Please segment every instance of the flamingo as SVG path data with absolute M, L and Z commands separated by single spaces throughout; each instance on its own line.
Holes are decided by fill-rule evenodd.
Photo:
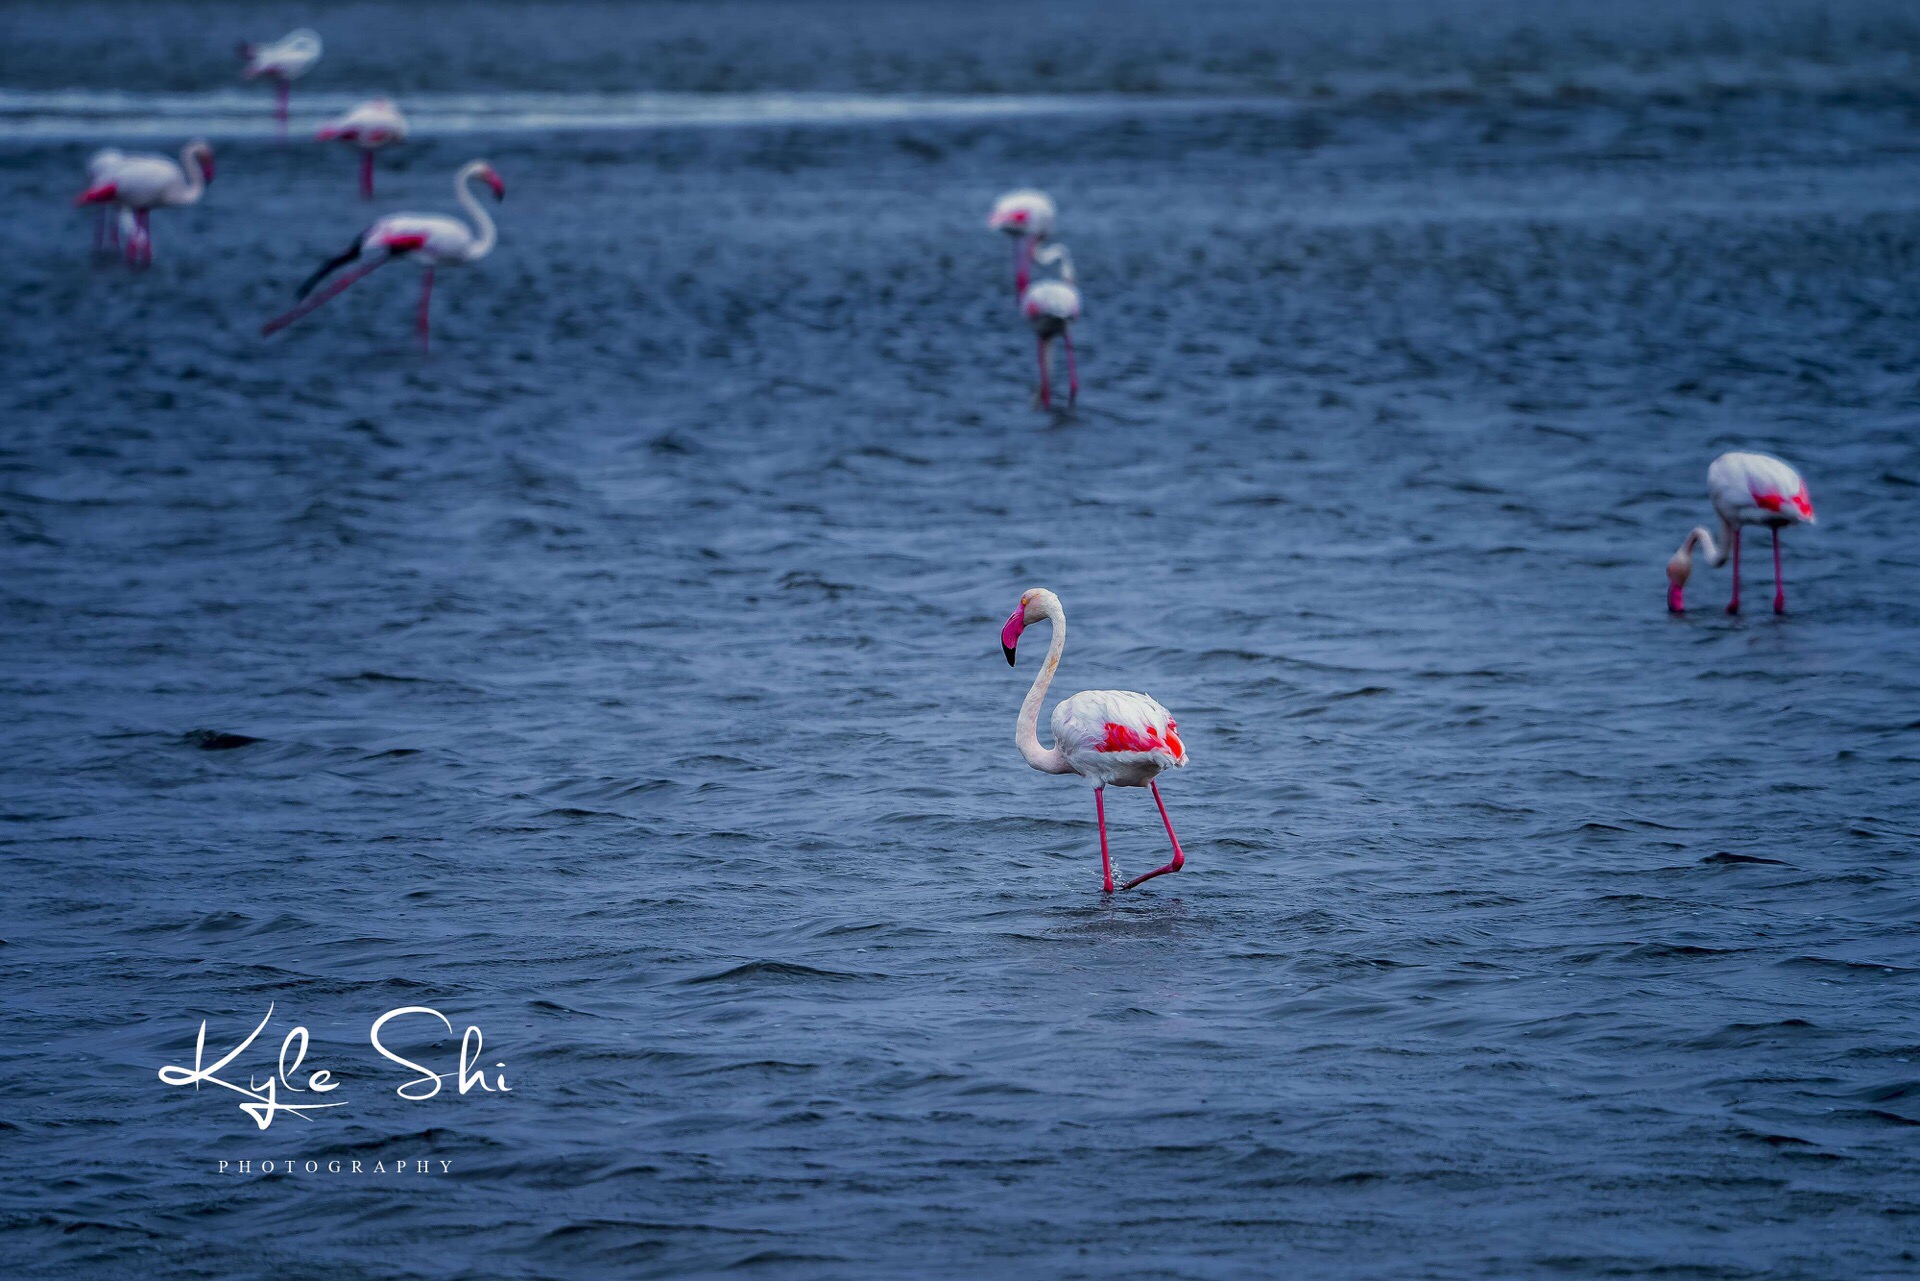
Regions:
M 1020 189 L 1002 196 L 995 204 L 988 220 L 988 228 L 1015 238 L 1015 298 L 1024 297 L 1029 283 L 1029 263 L 1034 249 L 1051 235 L 1056 214 L 1055 204 L 1044 193 L 1033 189 Z
M 1124 882 L 1120 889 L 1130 889 L 1157 876 L 1179 871 L 1186 862 L 1155 780 L 1165 768 L 1186 766 L 1188 757 L 1169 712 L 1155 700 L 1139 693 L 1109 690 L 1080 692 L 1056 704 L 1050 721 L 1055 747 L 1042 747 L 1037 736 L 1038 716 L 1046 693 L 1060 663 L 1065 643 L 1065 614 L 1059 598 L 1048 589 L 1028 589 L 1001 630 L 1002 649 L 1010 665 L 1014 665 L 1018 640 L 1024 628 L 1045 619 L 1052 623 L 1051 641 L 1045 660 L 1023 702 L 1017 722 L 1015 742 L 1026 761 L 1036 769 L 1053 774 L 1078 774 L 1093 784 L 1102 855 L 1104 892 L 1111 894 L 1115 888 L 1104 815 L 1104 789 L 1107 785 L 1150 788 L 1172 844 L 1173 856 L 1168 864 Z
M 153 262 L 149 218 L 153 208 L 186 206 L 198 203 L 214 176 L 213 151 L 205 140 L 194 140 L 181 149 L 179 164 L 164 156 L 140 154 L 122 156 L 96 181 L 76 198 L 76 205 L 118 205 L 132 220 L 125 228 L 125 251 L 129 264 L 138 267 Z
M 1037 404 L 1051 408 L 1051 343 L 1056 337 L 1062 341 L 1066 353 L 1069 381 L 1068 409 L 1072 408 L 1077 398 L 1078 384 L 1076 359 L 1068 326 L 1081 315 L 1081 297 L 1075 285 L 1075 275 L 1070 255 L 1065 245 L 1054 243 L 1035 249 L 1031 256 L 1034 263 L 1049 267 L 1058 265 L 1059 279 L 1041 281 L 1026 289 L 1021 300 L 1022 313 L 1036 334 L 1040 376 Z
M 357 148 L 361 151 L 360 187 L 363 198 L 370 200 L 374 198 L 374 151 L 405 142 L 408 135 L 407 120 L 391 100 L 376 98 L 361 103 L 336 120 L 322 127 L 316 135 L 319 141 L 339 140 Z
M 250 80 L 265 76 L 274 80 L 276 87 L 276 117 L 281 138 L 286 137 L 291 82 L 305 74 L 321 56 L 322 44 L 319 34 L 303 27 L 269 44 L 258 45 L 243 42 L 240 46 L 240 56 L 246 60 L 243 77 Z
M 296 297 L 303 300 L 290 311 L 266 323 L 262 333 L 269 336 L 312 311 L 385 263 L 407 255 L 424 265 L 423 283 L 417 316 L 417 329 L 423 352 L 429 344 L 429 309 L 435 269 L 440 265 L 465 265 L 486 257 L 496 245 L 495 225 L 468 186 L 475 177 L 489 184 L 497 199 L 504 200 L 505 185 L 488 161 L 474 159 L 459 170 L 453 181 L 456 198 L 471 216 L 473 227 L 447 216 L 403 213 L 384 216 L 361 233 L 345 251 L 323 264 L 297 288 Z M 324 278 L 351 263 L 359 263 L 315 295 L 308 296 Z
M 1696 545 L 1703 548 L 1710 564 L 1717 568 L 1732 559 L 1732 595 L 1725 612 L 1738 615 L 1740 608 L 1740 544 L 1742 527 L 1750 525 L 1767 527 L 1772 533 L 1775 590 L 1773 609 L 1777 615 L 1786 611 L 1780 535 L 1782 528 L 1817 522 L 1806 484 L 1794 467 L 1767 454 L 1729 451 L 1713 461 L 1708 470 L 1708 496 L 1721 521 L 1723 544 L 1718 547 L 1706 527 L 1693 528 L 1668 563 L 1668 609 L 1675 614 L 1684 612 L 1683 590 L 1692 571 L 1692 551 Z
M 103 201 L 98 205 L 94 237 L 94 250 L 96 254 L 106 248 L 119 248 L 119 224 L 122 219 L 128 217 L 128 211 L 121 209 L 117 211 L 109 209 Z M 126 157 L 118 149 L 109 148 L 96 151 L 86 163 L 87 185 L 90 190 L 107 182 L 112 170 Z

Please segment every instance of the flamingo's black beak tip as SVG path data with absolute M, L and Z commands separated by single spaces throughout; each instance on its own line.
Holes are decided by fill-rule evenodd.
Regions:
M 1016 661 L 1016 652 L 1014 647 L 1003 644 L 1002 648 L 1009 666 L 1014 666 Z

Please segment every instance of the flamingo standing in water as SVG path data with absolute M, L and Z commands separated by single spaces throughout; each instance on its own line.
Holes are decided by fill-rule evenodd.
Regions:
M 1037 737 L 1037 722 L 1044 697 L 1059 665 L 1065 645 L 1065 612 L 1057 596 L 1047 589 L 1029 589 L 1004 625 L 1000 638 L 1008 663 L 1014 665 L 1018 640 L 1024 627 L 1045 619 L 1053 624 L 1049 650 L 1018 715 L 1015 742 L 1026 761 L 1035 769 L 1054 774 L 1076 773 L 1093 783 L 1103 867 L 1104 893 L 1116 889 L 1104 817 L 1105 786 L 1148 787 L 1156 800 L 1174 852 L 1170 863 L 1125 882 L 1120 888 L 1129 889 L 1155 877 L 1181 870 L 1185 859 L 1154 780 L 1165 769 L 1186 766 L 1188 757 L 1169 712 L 1151 697 L 1128 691 L 1085 691 L 1057 703 L 1050 720 L 1055 747 L 1043 747 Z
M 240 45 L 240 56 L 247 61 L 242 76 L 250 81 L 263 76 L 273 79 L 276 87 L 276 117 L 281 138 L 286 138 L 291 82 L 305 74 L 321 56 L 322 44 L 319 34 L 303 27 L 269 44 L 259 45 L 244 43 Z
M 405 256 L 424 265 L 423 280 L 416 327 L 423 352 L 429 348 L 429 310 L 435 270 L 440 265 L 466 265 L 486 257 L 495 246 L 497 237 L 494 223 L 468 186 L 476 178 L 486 182 L 498 199 L 504 200 L 504 183 L 488 161 L 474 160 L 462 167 L 453 179 L 456 197 L 472 218 L 472 227 L 448 216 L 401 213 L 381 218 L 361 233 L 345 251 L 323 264 L 296 289 L 300 305 L 266 323 L 262 333 L 269 336 L 312 311 L 385 263 Z M 316 294 L 312 292 L 323 279 L 349 264 L 357 264 Z
M 319 141 L 337 140 L 347 143 L 361 151 L 360 188 L 363 198 L 370 200 L 374 198 L 374 154 L 377 150 L 405 142 L 408 135 L 408 122 L 392 101 L 382 97 L 363 102 L 336 120 L 323 126 L 316 135 Z
M 152 209 L 197 204 L 214 177 L 213 151 L 207 142 L 197 139 L 183 147 L 179 164 L 164 156 L 141 154 L 120 156 L 103 175 L 76 198 L 76 205 L 116 205 L 131 215 L 131 224 L 124 224 L 126 257 L 130 265 L 140 267 L 153 262 L 149 217 Z
M 1017 299 L 1025 295 L 1029 281 L 1029 265 L 1033 252 L 1052 232 L 1056 211 L 1050 198 L 1038 190 L 1022 189 L 1004 195 L 995 204 L 988 220 L 988 228 L 1014 238 L 1015 290 Z
M 96 254 L 107 248 L 119 248 L 119 226 L 122 219 L 128 217 L 128 210 L 110 208 L 106 202 L 99 202 L 97 208 L 93 246 Z M 118 149 L 109 148 L 96 151 L 87 162 L 87 189 L 91 190 L 108 182 L 111 172 L 125 157 Z
M 1058 337 L 1065 348 L 1069 380 L 1068 409 L 1072 408 L 1077 398 L 1078 384 L 1076 359 L 1068 326 L 1081 315 L 1081 297 L 1077 288 L 1070 254 L 1064 245 L 1055 243 L 1042 246 L 1033 252 L 1031 261 L 1042 266 L 1058 266 L 1059 278 L 1039 282 L 1026 289 L 1021 300 L 1022 313 L 1037 337 L 1040 382 L 1036 402 L 1043 407 L 1051 408 L 1051 342 Z
M 1699 545 L 1715 568 L 1732 559 L 1732 595 L 1725 612 L 1736 615 L 1740 609 L 1740 547 L 1742 527 L 1750 525 L 1767 527 L 1772 533 L 1775 591 L 1773 606 L 1776 615 L 1786 612 L 1780 533 L 1786 527 L 1817 522 L 1805 482 L 1793 467 L 1774 457 L 1760 453 L 1731 452 L 1718 457 L 1708 469 L 1708 496 L 1721 521 L 1723 544 L 1718 546 L 1705 526 L 1692 529 L 1668 563 L 1668 608 L 1675 614 L 1685 612 L 1683 590 L 1692 571 L 1692 550 Z

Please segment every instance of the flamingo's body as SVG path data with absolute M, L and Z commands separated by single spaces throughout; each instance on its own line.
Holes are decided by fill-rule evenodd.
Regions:
M 246 61 L 242 74 L 248 80 L 264 77 L 272 79 L 276 87 L 276 116 L 283 139 L 286 134 L 291 82 L 305 74 L 321 56 L 322 44 L 320 37 L 310 29 L 302 28 L 266 45 L 242 44 L 239 52 Z
M 391 100 L 380 98 L 361 103 L 336 120 L 320 128 L 316 136 L 319 141 L 342 141 L 361 151 L 361 195 L 370 201 L 374 194 L 374 152 L 405 142 L 408 135 L 408 121 Z
M 152 254 L 149 215 L 154 208 L 179 207 L 199 203 L 214 175 L 213 151 L 208 143 L 198 139 L 183 147 L 179 162 L 156 154 L 118 155 L 76 200 L 77 205 L 116 205 L 132 218 L 130 224 L 123 221 L 128 262 L 135 265 L 151 264 Z
M 1068 408 L 1072 407 L 1077 399 L 1078 386 L 1077 365 L 1069 327 L 1081 314 L 1081 296 L 1075 284 L 1075 275 L 1067 247 L 1057 243 L 1044 246 L 1032 254 L 1033 262 L 1043 266 L 1059 266 L 1059 278 L 1036 282 L 1024 291 L 1021 300 L 1022 314 L 1036 334 L 1040 381 L 1037 398 L 1042 407 L 1051 407 L 1051 344 L 1057 337 L 1063 344 L 1068 365 L 1069 385 Z
M 1016 744 L 1028 763 L 1042 772 L 1079 775 L 1093 784 L 1101 845 L 1104 892 L 1113 893 L 1115 886 L 1104 817 L 1104 790 L 1108 785 L 1151 789 L 1172 842 L 1173 858 L 1168 864 L 1125 882 L 1121 889 L 1130 889 L 1147 880 L 1182 869 L 1184 856 L 1157 788 L 1157 776 L 1166 769 L 1184 767 L 1189 759 L 1172 717 L 1157 701 L 1140 693 L 1106 690 L 1080 692 L 1058 703 L 1049 719 L 1056 745 L 1043 748 L 1036 735 L 1039 712 L 1066 644 L 1064 609 L 1056 595 L 1044 588 L 1024 592 L 1021 601 L 1002 629 L 1002 647 L 1009 664 L 1014 664 L 1018 640 L 1024 627 L 1045 619 L 1053 624 L 1048 654 L 1022 705 L 1016 728 Z
M 1700 526 L 1691 530 L 1666 567 L 1670 582 L 1668 604 L 1673 613 L 1685 612 L 1683 589 L 1692 571 L 1692 549 L 1702 547 L 1715 568 L 1733 559 L 1732 594 L 1726 612 L 1737 615 L 1740 607 L 1740 539 L 1743 526 L 1767 527 L 1772 533 L 1775 580 L 1774 612 L 1783 614 L 1786 608 L 1779 532 L 1790 526 L 1817 522 L 1806 484 L 1795 469 L 1777 458 L 1759 453 L 1730 452 L 1714 460 L 1708 471 L 1708 497 L 1720 518 L 1723 543 L 1717 547 L 1710 531 Z
M 1015 238 L 1015 298 L 1024 297 L 1029 283 L 1029 267 L 1034 249 L 1051 235 L 1056 217 L 1055 205 L 1050 198 L 1038 190 L 1022 189 L 1004 195 L 996 202 L 988 221 L 988 228 Z
M 488 183 L 498 199 L 504 199 L 504 183 L 488 162 L 478 160 L 467 163 L 454 177 L 455 196 L 472 218 L 471 225 L 449 216 L 403 213 L 384 216 L 362 232 L 346 250 L 321 266 L 295 292 L 301 304 L 264 325 L 263 333 L 271 334 L 307 314 L 386 262 L 405 257 L 422 264 L 425 270 L 416 326 L 423 349 L 428 345 L 430 301 L 435 269 L 442 265 L 467 265 L 486 257 L 498 240 L 495 225 L 468 186 L 475 177 Z M 312 293 L 323 279 L 352 263 L 351 268 L 318 293 Z

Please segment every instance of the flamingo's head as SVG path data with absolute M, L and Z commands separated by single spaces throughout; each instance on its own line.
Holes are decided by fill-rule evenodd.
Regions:
M 195 140 L 189 147 L 189 151 L 196 159 L 200 167 L 204 183 L 211 184 L 215 177 L 214 153 L 210 144 L 204 140 Z
M 490 163 L 482 162 L 474 174 L 487 184 L 493 192 L 497 200 L 504 201 L 505 191 L 505 186 L 503 181 Z
M 1022 208 L 997 208 L 991 215 L 988 224 L 989 230 L 998 231 L 1013 237 L 1024 237 L 1030 233 L 1031 216 L 1029 210 Z
M 1668 593 L 1668 606 L 1671 613 L 1684 613 L 1684 589 L 1693 569 L 1691 551 L 1692 541 L 1690 537 L 1674 554 L 1667 564 L 1666 570 L 1670 583 Z
M 1024 592 L 1018 605 L 1003 626 L 1001 634 L 1003 652 L 1010 666 L 1015 664 L 1016 649 L 1019 637 L 1027 625 L 1047 617 L 1058 608 L 1058 598 L 1048 590 L 1035 588 Z

